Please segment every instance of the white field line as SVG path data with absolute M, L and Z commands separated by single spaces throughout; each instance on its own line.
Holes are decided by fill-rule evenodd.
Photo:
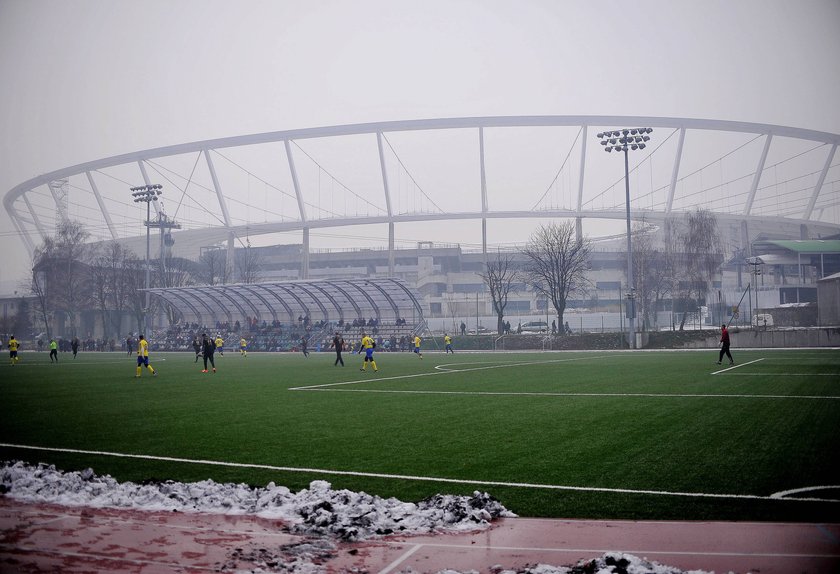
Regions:
M 97 451 L 0 443 L 2 448 L 56 452 L 169 462 L 217 466 L 327 475 L 352 476 L 426 482 L 521 488 L 540 489 L 585 492 L 597 492 L 621 494 L 642 494 L 647 495 L 723 499 L 739 499 L 773 501 L 781 500 L 796 501 L 840 502 L 840 499 L 790 497 L 781 499 L 778 493 L 768 496 L 741 494 L 659 491 L 655 490 L 589 487 L 480 480 L 455 479 L 451 478 L 335 470 L 281 466 L 196 459 L 189 459 L 174 457 Z M 809 489 L 840 489 L 839 486 L 816 486 Z
M 733 373 L 726 376 L 741 377 L 748 376 L 773 377 L 810 377 L 827 376 L 840 378 L 840 373 L 812 373 L 808 374 L 802 373 Z
M 750 376 L 773 377 L 780 377 L 803 376 L 809 377 L 824 376 L 839 377 L 840 373 L 814 373 L 810 374 L 800 373 L 742 373 L 731 373 L 731 375 L 738 376 Z M 764 357 L 744 363 L 742 363 L 711 373 L 712 375 L 716 375 L 725 373 L 730 374 L 729 372 L 741 367 L 769 359 Z M 773 362 L 774 357 L 768 362 Z
M 710 373 L 713 375 L 715 375 L 729 371 L 748 365 L 759 362 L 764 360 L 764 358 L 760 358 L 755 360 L 733 366 Z
M 369 378 L 350 381 L 295 387 L 289 388 L 290 391 L 305 390 L 314 390 L 337 386 L 360 384 L 372 381 L 377 381 L 398 380 L 405 379 L 474 371 L 532 365 L 557 363 L 595 359 L 603 359 L 609 357 L 605 355 L 600 356 L 582 357 L 567 359 L 558 359 L 512 363 L 508 363 L 479 367 L 474 367 L 463 369 L 447 369 L 438 367 L 447 367 L 454 364 L 444 365 L 439 365 L 435 367 L 436 371 L 416 374 L 392 376 L 388 377 L 377 377 L 374 379 Z M 467 363 L 470 364 L 481 364 L 479 363 Z
M 736 398 L 759 399 L 782 399 L 833 400 L 840 399 L 840 396 L 794 395 L 762 395 L 740 394 L 668 394 L 646 393 L 572 393 L 550 392 L 514 392 L 492 391 L 446 391 L 424 390 L 396 390 L 374 389 L 344 389 L 304 387 L 288 390 L 302 390 L 320 392 L 342 392 L 394 394 L 464 395 L 513 396 L 582 397 L 632 397 L 655 398 Z
M 530 392 L 459 391 L 408 390 L 366 389 L 354 389 L 334 388 L 340 386 L 353 385 L 375 381 L 398 380 L 465 372 L 530 365 L 576 361 L 588 359 L 603 359 L 609 356 L 598 356 L 498 364 L 486 366 L 457 369 L 451 368 L 466 364 L 471 365 L 481 364 L 485 362 L 455 363 L 437 365 L 434 372 L 362 379 L 358 380 L 288 388 L 292 391 L 352 392 L 365 393 L 420 394 L 454 395 L 523 396 L 586 397 L 703 398 L 747 398 L 770 399 L 840 399 L 840 396 L 774 395 L 726 394 L 673 394 L 651 393 L 594 393 Z M 741 367 L 750 363 L 742 363 Z M 751 363 L 763 360 L 757 359 Z

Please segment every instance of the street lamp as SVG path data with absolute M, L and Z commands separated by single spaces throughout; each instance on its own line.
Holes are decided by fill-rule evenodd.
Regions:
M 653 129 L 646 126 L 646 128 L 639 128 L 615 130 L 602 132 L 597 135 L 606 152 L 619 151 L 624 151 L 625 177 L 626 206 L 627 250 L 627 271 L 629 291 L 627 295 L 629 306 L 628 318 L 629 336 L 629 344 L 631 349 L 636 348 L 635 339 L 635 291 L 633 274 L 631 232 L 629 173 L 629 167 L 628 150 L 645 149 L 646 143 L 651 139 L 647 134 L 652 133 Z
M 763 262 L 760 257 L 747 257 L 747 262 L 751 267 L 750 273 L 751 275 L 751 280 L 749 285 L 750 291 L 750 323 L 752 326 L 753 320 L 753 309 L 752 305 L 753 297 L 752 291 L 755 290 L 755 308 L 757 314 L 758 304 L 758 277 L 762 275 L 761 266 Z M 753 281 L 757 284 L 753 290 L 752 285 Z M 757 319 L 755 322 L 757 327 L 758 322 Z
M 147 315 L 150 307 L 150 227 L 150 203 L 158 200 L 158 196 L 162 194 L 162 185 L 158 184 L 133 187 L 130 188 L 135 203 L 145 202 L 147 206 L 147 212 L 145 224 L 147 228 L 146 255 L 145 266 L 146 266 L 145 281 L 146 296 L 145 299 L 145 306 L 143 314 L 143 330 L 145 335 L 148 336 L 148 319 Z

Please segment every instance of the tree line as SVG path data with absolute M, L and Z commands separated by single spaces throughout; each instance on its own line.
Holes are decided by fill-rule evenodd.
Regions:
M 171 306 L 156 298 L 151 298 L 151 309 L 146 309 L 145 281 L 146 273 L 145 260 L 118 241 L 90 243 L 90 233 L 78 222 L 66 220 L 59 223 L 54 235 L 45 239 L 34 253 L 29 281 L 29 287 L 34 299 L 33 311 L 38 324 L 43 325 L 48 337 L 52 336 L 53 319 L 62 318 L 66 326 L 64 336 L 79 336 L 81 310 L 95 310 L 99 315 L 105 338 L 120 337 L 124 316 L 129 315 L 138 332 L 142 329 L 144 313 L 164 313 L 171 325 L 177 321 L 177 313 Z M 181 287 L 195 285 L 216 285 L 230 282 L 233 269 L 237 272 L 237 282 L 256 283 L 260 278 L 261 264 L 259 255 L 248 248 L 236 254 L 234 266 L 227 265 L 227 250 L 219 248 L 204 249 L 198 261 L 165 255 L 150 261 L 150 287 Z
M 699 209 L 685 214 L 682 219 L 672 219 L 659 235 L 660 239 L 642 222 L 635 225 L 631 235 L 636 314 L 643 329 L 655 326 L 655 313 L 663 301 L 669 299 L 674 302 L 674 310 L 681 314 L 680 327 L 681 331 L 690 312 L 704 304 L 724 261 L 723 247 L 714 213 Z M 499 251 L 487 261 L 482 276 L 490 296 L 497 322 L 498 333 L 503 334 L 505 312 L 510 296 L 523 284 L 530 286 L 535 293 L 554 309 L 558 326 L 561 330 L 567 305 L 571 299 L 589 300 L 594 289 L 589 271 L 592 265 L 592 241 L 587 237 L 578 237 L 575 224 L 572 220 L 538 226 L 522 250 L 523 258 Z M 622 276 L 627 281 L 626 265 Z

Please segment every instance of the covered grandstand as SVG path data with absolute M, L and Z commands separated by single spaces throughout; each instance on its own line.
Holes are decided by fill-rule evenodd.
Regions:
M 400 342 L 424 326 L 422 307 L 416 294 L 400 279 L 374 279 L 297 281 L 149 289 L 151 293 L 173 308 L 179 316 L 179 321 L 157 337 L 159 347 L 177 350 L 189 348 L 193 338 L 204 332 L 219 334 L 225 339 L 247 335 L 252 350 L 281 351 L 296 349 L 303 338 L 314 347 L 327 344 L 333 333 L 339 330 L 351 339 L 360 335 L 363 330 L 380 338 L 384 349 L 401 347 Z

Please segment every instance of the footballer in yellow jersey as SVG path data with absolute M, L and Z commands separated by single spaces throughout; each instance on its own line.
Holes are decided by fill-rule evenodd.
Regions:
M 216 351 L 217 352 L 222 356 L 224 355 L 223 350 L 224 341 L 219 334 L 217 336 L 214 342 L 215 343 Z
M 445 347 L 445 351 L 447 354 L 450 353 L 454 354 L 454 352 L 452 348 L 452 341 L 451 337 L 447 334 L 445 332 L 444 339 Z
M 240 352 L 241 356 L 247 357 L 247 341 L 242 337 L 239 344 L 240 346 Z
M 17 363 L 19 359 L 18 355 L 19 343 L 12 334 L 8 342 L 10 360 L 10 364 L 13 366 Z
M 414 339 L 414 353 L 419 355 L 420 359 L 424 358 L 420 349 L 422 339 L 417 334 Z
M 365 353 L 365 357 L 363 363 L 363 367 L 359 370 L 366 371 L 367 363 L 370 362 L 374 371 L 377 372 L 378 370 L 375 360 L 373 358 L 373 354 L 375 346 L 375 343 L 373 339 L 362 332 L 361 348 Z
M 138 340 L 137 357 L 136 378 L 141 377 L 142 367 L 145 366 L 150 370 L 153 376 L 156 376 L 156 371 L 149 363 L 148 344 L 143 335 L 140 335 Z

